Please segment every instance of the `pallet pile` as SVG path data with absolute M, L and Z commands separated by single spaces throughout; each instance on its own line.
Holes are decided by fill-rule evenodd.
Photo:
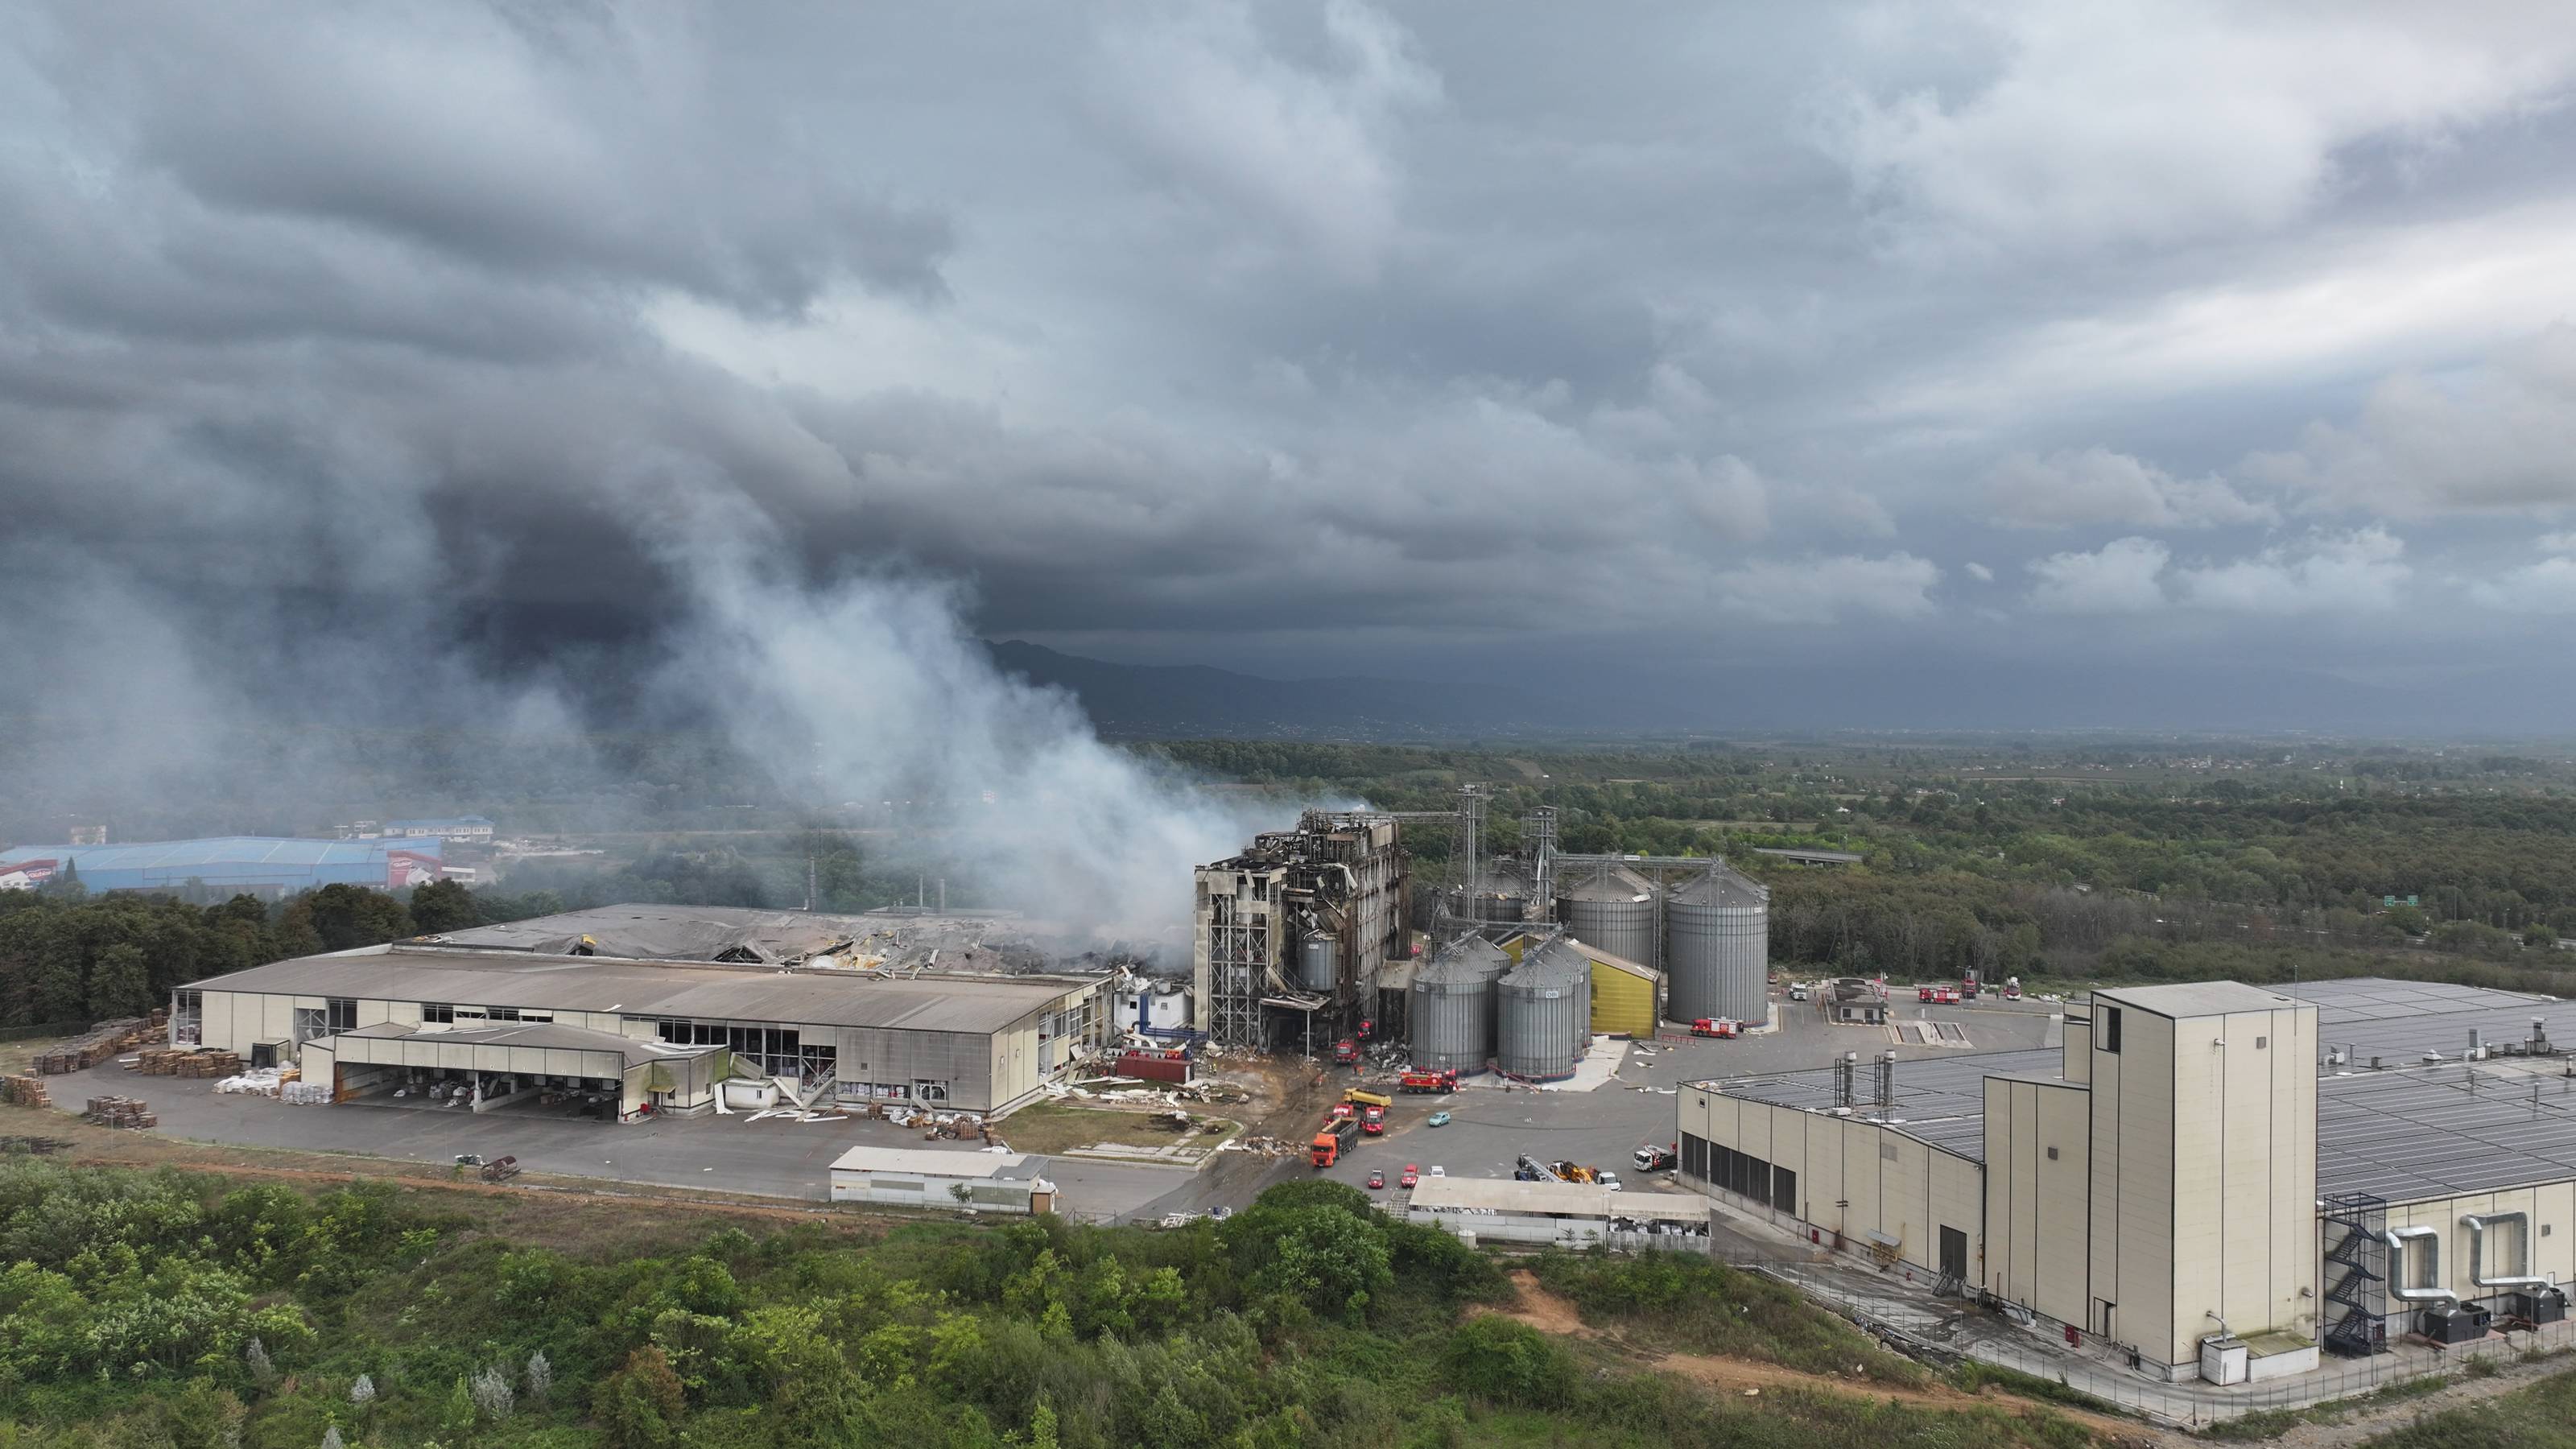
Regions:
M 150 1018 L 126 1018 L 99 1023 L 83 1035 L 60 1044 L 34 1057 L 34 1066 L 37 1073 L 53 1075 L 80 1071 L 152 1040 L 166 1032 L 165 1012 L 156 1011 Z
M 149 1111 L 148 1104 L 140 1099 L 112 1095 L 88 1099 L 84 1116 L 87 1120 L 104 1126 L 120 1128 L 145 1129 L 157 1126 L 157 1117 Z
M 163 1047 L 143 1049 L 125 1062 L 127 1069 L 145 1075 L 195 1078 L 232 1076 L 242 1072 L 242 1060 L 238 1053 L 220 1050 Z
M 39 1107 L 50 1107 L 52 1103 L 47 1086 L 40 1077 L 31 1074 L 0 1077 L 0 1101 L 12 1105 Z

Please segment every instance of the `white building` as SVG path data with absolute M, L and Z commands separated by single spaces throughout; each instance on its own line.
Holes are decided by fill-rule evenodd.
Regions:
M 1438 1177 L 1421 1179 L 1411 1193 L 1406 1215 L 1412 1222 L 1433 1224 L 1453 1233 L 1472 1234 L 1479 1240 L 1549 1243 L 1574 1247 L 1600 1242 L 1610 1234 L 1670 1232 L 1704 1236 L 1711 1220 L 1711 1204 L 1700 1195 L 1618 1190 L 1591 1184 Z
M 1696 1083 L 1679 1094 L 1680 1180 L 1808 1240 L 2013 1304 L 2129 1355 L 2143 1371 L 2178 1379 L 2200 1372 L 2206 1348 L 2258 1380 L 2316 1367 L 2321 1349 L 2363 1357 L 2409 1333 L 2449 1344 L 2484 1335 L 2490 1316 L 2554 1322 L 2566 1309 L 2556 1282 L 2576 1280 L 2576 1093 L 2544 1019 L 2553 999 L 2424 983 L 2353 979 L 2303 987 L 2296 996 L 2227 982 L 2102 990 L 2068 1010 L 2062 1048 L 1890 1064 L 1883 1091 L 1875 1065 Z
M 984 1213 L 1043 1214 L 1056 1211 L 1058 1188 L 1042 1175 L 1045 1160 L 1025 1154 L 966 1150 L 947 1151 L 860 1146 L 843 1153 L 829 1168 L 830 1200 Z

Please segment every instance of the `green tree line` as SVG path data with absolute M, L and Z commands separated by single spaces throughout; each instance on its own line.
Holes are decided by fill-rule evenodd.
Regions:
M 1051 1218 L 1000 1226 L 921 1221 L 869 1239 L 807 1226 L 754 1235 L 732 1227 L 658 1251 L 553 1249 L 517 1243 L 490 1207 L 473 1215 L 364 1183 L 309 1195 L 281 1184 L 230 1189 L 213 1178 L 57 1167 L 20 1159 L 0 1170 L 0 1441 L 8 1449 L 94 1449 L 130 1445 L 404 1449 L 782 1449 L 875 1444 L 970 1449 L 1355 1449 L 1500 1443 L 1581 1446 L 2077 1449 L 2089 1436 L 2061 1419 L 1999 1407 L 1936 1413 L 1862 1395 L 1725 1396 L 1472 1309 L 1509 1293 L 1495 1262 L 1438 1229 L 1389 1219 L 1351 1187 L 1311 1181 L 1277 1187 L 1228 1222 L 1160 1232 L 1082 1227 Z M 1599 1319 L 1674 1342 L 1882 1382 L 1920 1382 L 1922 1373 L 1776 1285 L 1698 1258 L 1564 1262 L 1545 1269 Z

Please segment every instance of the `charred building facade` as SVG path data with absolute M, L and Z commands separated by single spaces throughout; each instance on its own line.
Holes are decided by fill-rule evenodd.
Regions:
M 1263 833 L 1239 856 L 1200 867 L 1195 874 L 1192 986 L 1201 1030 L 1217 1045 L 1259 1047 L 1330 1041 L 1367 1021 L 1386 1022 L 1401 1010 L 1409 979 L 1409 947 L 1406 929 L 1409 883 L 1396 820 L 1385 813 L 1306 811 L 1295 830 Z

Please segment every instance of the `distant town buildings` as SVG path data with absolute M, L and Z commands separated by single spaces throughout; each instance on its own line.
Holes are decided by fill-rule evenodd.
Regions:
M 244 893 L 275 897 L 332 884 L 355 884 L 380 889 L 400 889 L 441 879 L 442 840 L 432 836 L 400 843 L 251 837 L 219 838 L 85 847 L 71 844 L 22 846 L 0 852 L 0 888 L 27 889 L 63 873 L 74 874 L 91 894 L 124 891 L 201 891 L 225 895 Z

